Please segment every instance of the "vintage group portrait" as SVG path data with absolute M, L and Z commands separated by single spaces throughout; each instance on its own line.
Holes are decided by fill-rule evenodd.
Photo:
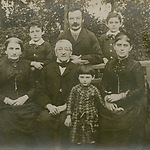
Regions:
M 150 4 L 149 0 L 1 0 L 0 3 L 0 149 L 3 150 L 148 150 L 150 147 Z

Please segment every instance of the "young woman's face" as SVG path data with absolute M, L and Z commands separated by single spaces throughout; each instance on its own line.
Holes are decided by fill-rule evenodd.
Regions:
M 91 77 L 93 76 L 89 74 L 80 74 L 78 78 L 80 83 L 84 86 L 86 86 L 90 85 L 90 84 L 94 78 L 95 77 Z
M 20 44 L 13 42 L 10 43 L 9 42 L 7 48 L 5 52 L 7 55 L 9 60 L 10 59 L 15 60 L 19 59 L 19 58 L 22 53 Z
M 41 31 L 43 30 L 37 26 L 33 26 L 31 27 L 30 28 L 30 34 L 29 34 L 32 40 L 36 42 L 40 40 L 41 39 L 43 34 L 45 34 Z
M 122 40 L 118 40 L 114 45 L 114 50 L 115 50 L 118 57 L 119 58 L 121 59 L 126 58 L 128 57 L 130 50 L 131 52 L 132 47 L 129 42 L 124 39 L 120 39 Z
M 116 17 L 112 18 L 111 17 L 108 21 L 107 26 L 112 33 L 118 32 L 120 27 L 122 26 L 122 22 L 121 24 L 120 20 Z

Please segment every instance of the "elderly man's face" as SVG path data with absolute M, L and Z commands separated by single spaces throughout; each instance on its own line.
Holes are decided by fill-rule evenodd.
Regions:
M 75 10 L 77 11 L 69 12 L 68 15 L 68 21 L 70 29 L 74 30 L 75 31 L 81 28 L 83 21 L 84 21 L 82 17 L 82 12 L 79 10 Z
M 72 55 L 72 52 L 66 43 L 62 42 L 61 42 L 58 47 L 55 51 L 55 53 L 57 57 L 61 62 L 65 62 L 69 60 L 71 55 Z

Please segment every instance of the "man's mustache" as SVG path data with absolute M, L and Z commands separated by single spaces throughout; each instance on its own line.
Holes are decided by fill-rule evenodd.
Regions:
M 75 22 L 76 23 L 74 23 L 71 25 L 75 27 L 79 26 L 79 24 Z

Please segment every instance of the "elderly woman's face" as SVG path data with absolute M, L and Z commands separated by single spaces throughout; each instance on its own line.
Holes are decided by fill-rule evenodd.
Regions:
M 129 42 L 124 39 L 120 39 L 122 40 L 119 40 L 115 43 L 114 48 L 118 57 L 121 59 L 126 58 L 128 57 L 130 50 L 131 52 L 132 47 Z
M 22 53 L 20 44 L 13 42 L 12 43 L 8 43 L 7 49 L 6 49 L 5 53 L 7 54 L 8 58 L 8 59 L 17 60 L 20 56 Z

